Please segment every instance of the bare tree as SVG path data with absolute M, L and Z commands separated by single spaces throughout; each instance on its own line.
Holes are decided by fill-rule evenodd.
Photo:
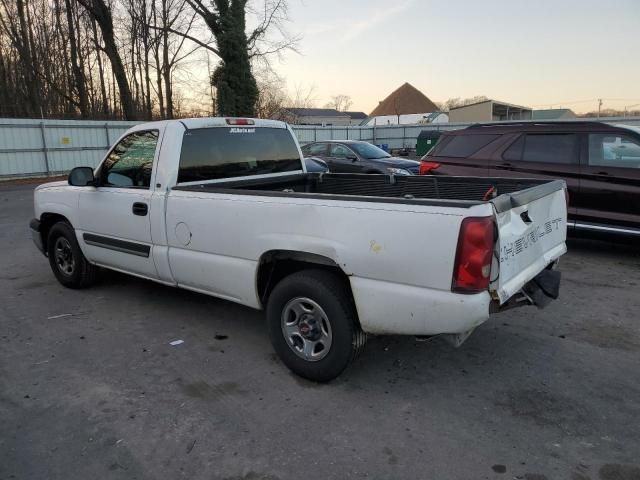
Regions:
M 284 90 L 275 83 L 262 81 L 252 100 L 251 85 L 254 81 L 252 69 L 268 66 L 268 59 L 288 48 L 294 48 L 295 39 L 288 37 L 284 28 L 287 13 L 285 0 L 0 0 L 0 115 L 23 117 L 86 118 L 168 118 L 188 114 L 199 115 L 220 112 L 249 114 L 257 107 L 262 114 L 271 109 L 277 95 L 282 100 Z M 244 31 L 245 15 L 256 28 Z M 210 107 L 213 98 L 220 108 L 223 102 L 226 109 Z M 201 7 L 206 7 L 210 15 L 203 17 Z
M 116 80 L 118 87 L 120 100 L 125 118 L 128 120 L 135 120 L 137 117 L 131 92 L 124 65 L 117 46 L 115 38 L 112 12 L 110 7 L 102 0 L 75 0 L 82 5 L 95 21 L 100 28 L 104 44 L 101 48 L 110 60 L 112 72 Z
M 450 98 L 444 102 L 436 102 L 436 106 L 443 112 L 448 112 L 452 108 L 468 105 L 481 102 L 488 100 L 488 97 L 484 96 L 473 96 L 475 97 L 466 98 L 462 99 L 459 97 Z
M 349 110 L 349 109 L 353 103 L 350 96 L 344 94 L 341 94 L 330 97 L 330 101 L 325 105 L 325 108 L 332 108 L 338 111 L 343 112 Z
M 256 116 L 259 118 L 282 118 L 283 111 L 288 105 L 289 100 L 284 87 L 283 79 L 270 69 L 262 69 L 258 74 L 258 97 L 256 105 Z
M 287 36 L 282 24 L 286 18 L 286 0 L 264 0 L 261 8 L 253 8 L 244 0 L 186 0 L 193 10 L 202 20 L 208 28 L 215 42 L 200 40 L 182 30 L 172 28 L 168 30 L 182 35 L 216 55 L 220 61 L 211 78 L 211 82 L 216 89 L 217 110 L 219 114 L 247 116 L 254 115 L 259 93 L 257 83 L 252 71 L 252 61 L 257 58 L 279 53 L 288 48 L 295 48 L 296 39 Z M 246 15 L 259 13 L 261 19 L 256 28 L 247 35 L 246 30 Z M 280 40 L 274 40 L 269 34 L 276 30 L 280 33 Z
M 299 108 L 312 108 L 316 107 L 318 101 L 317 88 L 316 84 L 305 86 L 301 84 L 297 84 L 294 88 L 293 94 L 288 103 L 288 107 Z
M 79 46 L 76 36 L 76 31 L 74 17 L 74 11 L 71 0 L 65 0 L 67 21 L 69 36 L 69 45 L 71 57 L 71 62 L 75 86 L 77 94 L 79 108 L 82 118 L 88 118 L 88 98 L 85 86 L 85 81 L 83 72 L 79 64 L 78 53 Z

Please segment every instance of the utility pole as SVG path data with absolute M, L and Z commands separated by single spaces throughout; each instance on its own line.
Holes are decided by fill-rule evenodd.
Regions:
M 598 118 L 600 118 L 601 113 L 601 109 L 603 102 L 601 98 L 599 99 L 598 100 Z
M 632 105 L 629 105 L 624 107 L 624 117 L 626 117 L 628 112 L 628 109 L 634 108 L 640 106 L 640 104 L 636 104 Z

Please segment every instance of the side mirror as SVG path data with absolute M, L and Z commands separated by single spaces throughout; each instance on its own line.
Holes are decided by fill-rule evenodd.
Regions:
M 358 159 L 356 155 L 351 154 L 346 156 L 347 159 L 352 161 L 353 162 L 357 161 Z
M 68 181 L 69 185 L 76 186 L 95 186 L 96 181 L 92 167 L 76 167 L 71 170 L 68 177 Z

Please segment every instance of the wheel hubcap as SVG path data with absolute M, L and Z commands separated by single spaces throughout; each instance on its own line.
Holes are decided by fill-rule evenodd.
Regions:
M 282 313 L 282 331 L 288 345 L 297 356 L 308 361 L 318 361 L 325 357 L 329 352 L 332 342 L 332 335 L 331 326 L 326 314 L 320 305 L 307 297 L 298 297 L 289 301 L 285 306 Z
M 60 272 L 68 276 L 72 275 L 75 267 L 75 263 L 70 242 L 65 237 L 59 237 L 56 241 L 54 247 L 55 262 Z

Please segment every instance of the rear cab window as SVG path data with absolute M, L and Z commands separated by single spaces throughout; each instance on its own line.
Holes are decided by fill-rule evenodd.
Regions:
M 446 139 L 441 139 L 434 147 L 430 156 L 436 156 L 460 158 L 468 157 L 474 154 L 501 136 L 498 134 L 463 134 L 461 135 L 453 135 Z
M 298 149 L 293 137 L 288 129 L 263 127 L 212 127 L 186 130 L 184 134 L 179 164 L 178 183 L 197 182 L 229 178 L 298 171 L 302 170 L 302 163 Z

